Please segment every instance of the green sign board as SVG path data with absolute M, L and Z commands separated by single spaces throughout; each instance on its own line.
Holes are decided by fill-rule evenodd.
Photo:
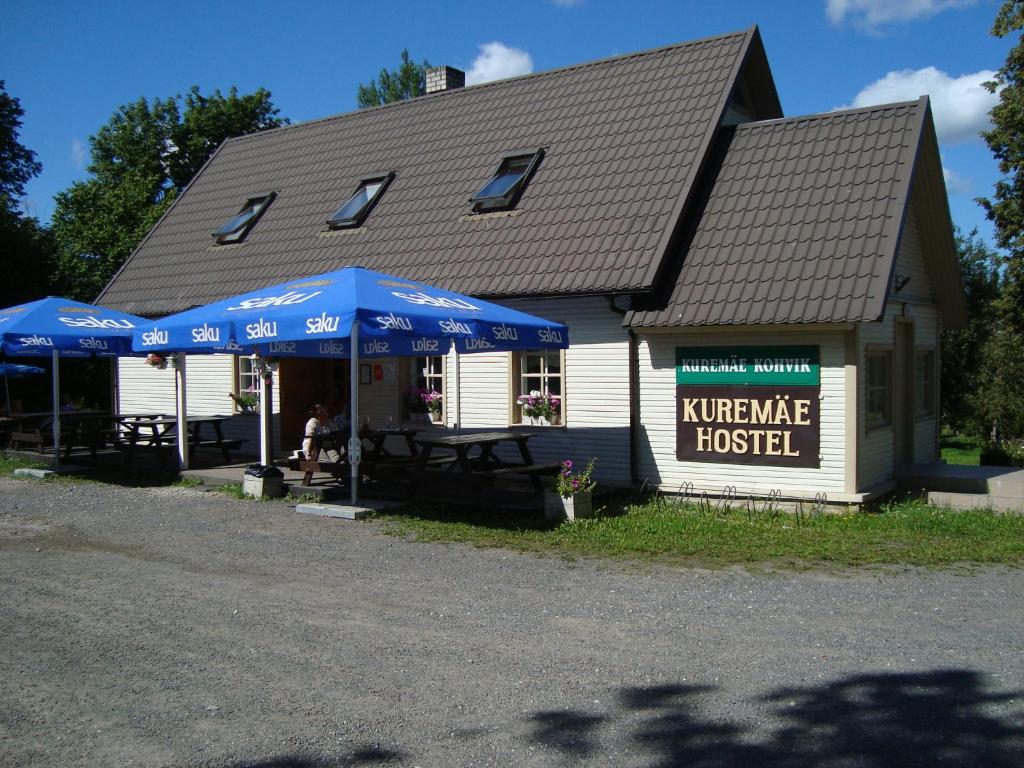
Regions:
M 820 367 L 819 346 L 729 346 L 725 347 L 676 347 L 676 385 L 685 385 L 816 386 L 820 384 Z

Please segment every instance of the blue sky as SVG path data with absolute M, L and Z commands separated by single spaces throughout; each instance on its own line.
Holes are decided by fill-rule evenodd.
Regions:
M 203 93 L 236 85 L 245 93 L 266 86 L 283 115 L 296 122 L 354 109 L 357 85 L 372 78 L 382 66 L 394 67 L 404 46 L 416 59 L 463 68 L 477 81 L 548 69 L 759 25 L 786 115 L 828 111 L 841 106 L 911 99 L 927 91 L 933 98 L 954 223 L 991 237 L 991 229 L 973 198 L 989 194 L 999 170 L 977 133 L 985 125 L 992 98 L 977 85 L 1002 64 L 1013 41 L 995 39 L 988 33 L 999 4 L 993 0 L 784 0 L 710 3 L 685 0 L 520 0 L 514 3 L 404 2 L 200 2 L 48 2 L 44 0 L 6 0 L 0 39 L 0 77 L 26 110 L 21 142 L 38 153 L 44 172 L 29 184 L 25 208 L 46 220 L 53 211 L 53 195 L 85 175 L 89 138 L 120 105 L 142 97 L 167 97 L 199 84 Z

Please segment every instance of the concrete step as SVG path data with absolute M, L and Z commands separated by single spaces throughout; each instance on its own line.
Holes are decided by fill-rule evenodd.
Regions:
M 900 488 L 913 492 L 922 490 L 964 494 L 993 494 L 1012 498 L 1024 495 L 1024 470 L 1011 467 L 977 466 L 973 465 L 953 465 L 937 462 L 930 464 L 897 467 L 896 475 Z
M 932 491 L 928 493 L 928 502 L 936 506 L 960 510 L 983 509 L 1001 512 L 1024 514 L 1024 498 L 999 496 L 990 494 L 953 493 L 941 491 Z

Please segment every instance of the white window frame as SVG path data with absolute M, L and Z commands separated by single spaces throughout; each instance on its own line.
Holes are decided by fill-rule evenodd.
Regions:
M 436 416 L 430 413 L 433 423 L 446 424 L 448 394 L 447 385 L 447 355 L 426 355 L 411 358 L 411 364 L 410 377 L 412 386 L 418 388 L 420 381 L 424 381 L 426 389 L 431 389 L 434 384 L 440 385 L 434 389 L 440 392 L 443 398 L 441 412 Z M 425 362 L 426 366 L 421 369 Z
M 250 357 L 235 355 L 234 359 L 233 374 L 233 392 L 236 396 L 252 385 L 256 392 L 257 403 L 252 412 L 258 413 L 260 409 L 260 395 L 261 391 L 259 375 L 252 370 L 252 361 Z M 234 410 L 237 414 L 242 411 L 237 401 L 233 401 Z
M 865 426 L 867 430 L 890 428 L 893 424 L 893 351 L 888 348 L 870 348 L 865 351 L 864 363 L 865 419 Z M 884 384 L 872 384 L 871 379 L 871 359 L 884 359 L 886 366 L 886 375 Z M 885 411 L 882 418 L 872 420 L 869 409 L 873 392 L 883 392 L 882 398 L 885 405 Z
M 554 393 L 561 399 L 558 423 L 548 426 L 563 428 L 566 424 L 567 401 L 566 382 L 566 359 L 565 350 L 554 350 L 523 350 L 510 353 L 510 425 L 515 426 L 529 425 L 517 401 L 518 395 L 527 394 L 533 387 L 546 394 L 551 393 L 550 383 L 552 379 L 558 379 L 560 391 Z M 527 362 L 530 355 L 540 357 L 540 373 L 527 373 Z M 526 380 L 540 378 L 539 386 L 531 387 Z M 552 359 L 558 359 L 558 370 L 553 372 L 550 365 Z

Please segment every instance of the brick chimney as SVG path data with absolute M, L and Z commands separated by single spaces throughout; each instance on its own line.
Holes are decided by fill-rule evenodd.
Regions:
M 441 91 L 457 89 L 465 87 L 465 73 L 458 69 L 447 66 L 439 66 L 426 69 L 426 80 L 425 93 L 429 94 Z

